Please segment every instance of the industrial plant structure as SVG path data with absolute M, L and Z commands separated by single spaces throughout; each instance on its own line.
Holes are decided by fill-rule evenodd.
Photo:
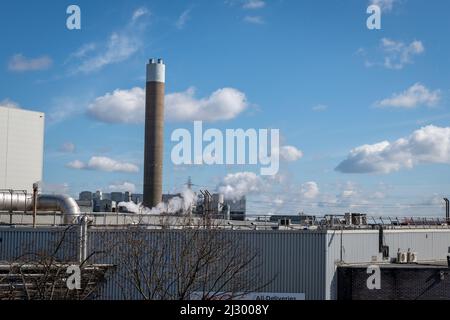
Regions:
M 0 188 L 7 189 L 0 192 L 0 298 L 5 289 L 18 288 L 21 280 L 13 276 L 21 256 L 32 253 L 52 252 L 57 239 L 67 233 L 69 241 L 63 244 L 63 254 L 53 257 L 60 262 L 57 267 L 83 263 L 88 259 L 98 279 L 103 279 L 96 299 L 143 299 L 139 285 L 127 282 L 130 278 L 129 259 L 124 264 L 121 255 L 135 252 L 147 246 L 152 253 L 158 250 L 158 243 L 163 245 L 160 260 L 174 262 L 162 269 L 164 276 L 173 274 L 177 262 L 183 255 L 177 255 L 185 242 L 191 248 L 195 248 L 195 243 L 186 240 L 188 235 L 199 234 L 201 238 L 210 234 L 233 245 L 218 253 L 232 253 L 241 248 L 246 248 L 248 254 L 254 254 L 256 259 L 250 263 L 254 271 L 245 274 L 244 283 L 258 275 L 261 286 L 256 291 L 275 297 L 298 297 L 309 300 L 344 299 L 450 299 L 450 271 L 449 267 L 450 235 L 449 203 L 447 199 L 446 216 L 434 219 L 390 219 L 386 217 L 374 218 L 358 213 L 348 213 L 341 216 L 329 215 L 324 217 L 306 216 L 265 216 L 233 220 L 233 214 L 245 217 L 245 199 L 230 204 L 220 195 L 203 191 L 202 214 L 140 214 L 110 210 L 113 202 L 134 200 L 151 208 L 162 202 L 163 129 L 165 66 L 162 60 L 150 59 L 147 70 L 144 182 L 144 197 L 127 193 L 112 193 L 105 199 L 101 193 L 81 192 L 78 202 L 67 195 L 41 195 L 35 183 L 42 179 L 43 147 L 43 114 L 11 109 L 0 109 Z M 381 269 L 381 286 L 367 286 L 371 271 Z M 145 265 L 151 257 L 144 255 L 140 258 Z M 225 215 L 210 216 L 210 212 L 225 212 Z M 224 285 L 222 291 L 234 289 Z M 172 284 L 167 290 L 177 291 Z M 174 254 L 174 261 L 168 258 Z M 22 284 L 25 291 L 28 284 Z
M 144 168 L 144 198 L 143 205 L 150 208 L 156 207 L 162 200 L 162 185 L 163 155 L 164 143 L 163 139 L 164 133 L 164 109 L 165 87 L 165 65 L 162 59 L 150 59 L 147 68 L 146 97 L 145 133 Z

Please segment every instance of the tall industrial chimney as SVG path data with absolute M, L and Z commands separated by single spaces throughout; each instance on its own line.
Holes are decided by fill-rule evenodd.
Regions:
M 147 65 L 146 100 L 145 132 L 144 183 L 144 197 L 143 202 L 144 206 L 151 208 L 157 206 L 162 200 L 162 181 L 163 159 L 163 145 L 164 107 L 165 85 L 165 65 L 162 59 L 151 59 Z

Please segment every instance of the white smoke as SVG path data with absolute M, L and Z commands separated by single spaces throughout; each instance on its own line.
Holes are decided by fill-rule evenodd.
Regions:
M 176 214 L 180 212 L 186 213 L 196 202 L 197 198 L 196 194 L 190 189 L 186 189 L 181 192 L 181 196 L 174 197 L 166 203 L 162 202 L 155 207 L 151 209 L 143 206 L 142 203 L 138 204 L 131 202 L 120 202 L 117 206 L 126 208 L 128 212 L 139 214 L 147 214 L 151 215 L 166 214 Z
M 137 214 L 141 212 L 142 208 L 141 204 L 136 204 L 133 202 L 120 202 L 118 205 L 118 207 L 121 207 L 126 208 L 127 211 L 132 213 L 136 213 Z
M 263 179 L 259 176 L 252 172 L 237 172 L 239 173 L 229 174 L 225 177 L 223 179 L 217 187 L 217 190 L 219 193 L 224 195 L 225 199 L 236 200 L 240 200 L 245 196 L 249 194 L 253 194 L 258 193 L 262 191 L 264 187 L 264 183 Z
M 182 206 L 183 204 L 183 210 L 186 211 L 190 209 L 196 202 L 197 201 L 197 197 L 195 193 L 190 189 L 186 188 L 181 194 L 183 201 Z

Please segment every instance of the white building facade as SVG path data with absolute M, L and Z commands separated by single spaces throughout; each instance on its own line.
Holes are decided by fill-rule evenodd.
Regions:
M 30 111 L 16 108 L 10 108 L 0 107 L 0 189 L 25 190 L 31 194 L 33 182 L 34 183 L 42 180 L 43 168 L 44 134 L 45 116 L 43 113 Z

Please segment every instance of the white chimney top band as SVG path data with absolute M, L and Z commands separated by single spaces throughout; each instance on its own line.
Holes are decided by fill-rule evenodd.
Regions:
M 147 82 L 158 82 L 165 83 L 165 65 L 161 59 L 160 59 L 157 64 L 153 58 L 148 65 L 147 63 Z

